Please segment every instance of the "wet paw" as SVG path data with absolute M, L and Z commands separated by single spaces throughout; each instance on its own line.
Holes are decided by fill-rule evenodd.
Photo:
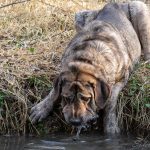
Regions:
M 120 132 L 120 128 L 117 126 L 110 126 L 106 128 L 105 129 L 105 133 L 109 135 L 110 133 L 110 135 L 119 134 Z

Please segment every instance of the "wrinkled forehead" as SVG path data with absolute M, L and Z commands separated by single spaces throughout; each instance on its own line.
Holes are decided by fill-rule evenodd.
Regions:
M 87 97 L 90 97 L 92 92 L 92 87 L 91 85 L 87 83 L 87 84 L 83 82 L 73 81 L 75 82 L 65 82 L 67 83 L 62 86 L 62 90 L 61 95 L 64 97 L 70 97 L 74 96 L 72 97 L 77 97 L 78 94 L 81 94 Z
M 63 78 L 62 91 L 61 95 L 66 97 L 78 94 L 79 93 L 81 93 L 85 95 L 90 95 L 90 94 L 92 91 L 92 85 L 96 82 L 92 76 L 90 75 L 79 73 L 81 74 L 75 75 L 69 74 L 64 76 Z
M 87 73 L 82 72 L 78 73 L 67 72 L 63 74 L 62 79 L 64 83 L 75 82 L 82 82 L 84 84 L 88 83 L 95 84 L 96 82 L 96 78 L 93 76 Z

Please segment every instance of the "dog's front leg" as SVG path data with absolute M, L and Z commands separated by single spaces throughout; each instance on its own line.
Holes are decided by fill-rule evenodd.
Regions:
M 52 89 L 48 96 L 39 103 L 32 108 L 31 111 L 30 119 L 32 123 L 39 122 L 48 116 L 48 114 L 52 111 L 54 103 L 56 99 L 55 98 L 54 99 L 55 95 L 54 89 Z
M 116 133 L 119 133 L 120 131 L 119 127 L 118 126 L 118 122 L 116 114 L 116 109 L 118 96 L 120 92 L 124 86 L 125 84 L 121 82 L 116 83 L 114 86 L 113 86 L 111 95 L 105 107 L 104 124 L 104 132 L 107 134 L 112 134 L 112 135 Z

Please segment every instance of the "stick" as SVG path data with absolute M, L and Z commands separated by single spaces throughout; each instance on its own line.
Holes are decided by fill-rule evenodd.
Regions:
M 3 8 L 13 5 L 20 4 L 18 3 L 23 3 L 31 0 L 25 0 L 21 1 L 15 2 L 1 6 L 0 5 L 0 9 Z

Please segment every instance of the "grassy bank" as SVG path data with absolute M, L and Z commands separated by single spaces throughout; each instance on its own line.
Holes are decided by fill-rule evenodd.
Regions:
M 52 82 L 56 74 L 59 74 L 59 62 L 64 49 L 69 41 L 75 33 L 74 26 L 74 13 L 80 10 L 91 9 L 99 9 L 105 4 L 97 0 L 93 4 L 92 0 L 84 2 L 77 0 L 58 0 L 57 2 L 53 0 L 32 0 L 27 2 L 5 7 L 0 9 L 0 133 L 5 134 L 18 133 L 16 134 L 35 133 L 51 133 L 60 130 L 64 130 L 69 132 L 73 132 L 73 129 L 65 123 L 60 113 L 61 108 L 59 108 L 53 113 L 53 117 L 50 117 L 45 121 L 36 125 L 32 125 L 29 119 L 28 112 L 33 105 L 34 104 L 39 102 L 50 90 L 52 86 Z M 139 66 L 136 67 L 136 71 L 131 77 L 129 83 L 121 94 L 118 103 L 118 110 L 120 126 L 122 126 L 128 131 L 133 131 L 142 135 L 145 133 L 150 132 L 150 81 L 149 77 L 150 75 L 150 66 L 142 61 Z M 7 3 L 7 0 L 1 0 L 4 7 Z

